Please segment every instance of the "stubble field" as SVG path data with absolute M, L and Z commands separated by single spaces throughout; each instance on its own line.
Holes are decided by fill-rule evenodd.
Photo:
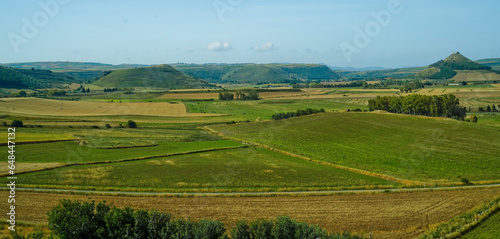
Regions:
M 138 197 L 78 195 L 26 192 L 19 192 L 19 217 L 27 221 L 42 223 L 46 222 L 46 214 L 59 200 L 68 198 L 86 201 L 106 201 L 118 207 L 131 207 L 135 209 L 153 209 L 170 212 L 176 217 L 182 217 L 194 219 L 209 218 L 218 219 L 225 223 L 226 228 L 230 228 L 240 219 L 251 221 L 259 218 L 270 219 L 280 215 L 289 215 L 294 218 L 313 224 L 317 224 L 331 231 L 351 231 L 367 236 L 371 231 L 373 238 L 414 238 L 429 228 L 433 227 L 486 201 L 491 199 L 500 193 L 500 188 L 422 192 L 402 193 L 388 193 L 320 196 L 287 196 L 265 197 Z M 8 193 L 2 190 L 0 197 L 5 197 Z M 6 207 L 6 202 L 0 201 L 0 207 Z

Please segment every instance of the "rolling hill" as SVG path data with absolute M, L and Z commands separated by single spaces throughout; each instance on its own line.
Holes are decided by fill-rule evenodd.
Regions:
M 76 83 L 80 83 L 80 81 L 75 79 L 75 78 L 63 73 L 56 73 L 49 70 L 25 69 L 17 69 L 9 67 L 0 66 L 0 88 L 26 89 L 30 89 L 55 88 L 61 87 L 66 84 Z
M 50 87 L 57 87 L 66 84 L 76 83 L 80 83 L 82 82 L 78 80 L 73 77 L 63 73 L 52 72 L 51 70 L 42 70 L 31 68 L 33 69 L 14 69 L 20 73 L 30 77 L 36 79 L 44 84 L 49 86 Z
M 5 66 L 22 69 L 33 69 L 50 70 L 56 72 L 61 72 L 84 71 L 103 71 L 125 69 L 137 67 L 145 67 L 149 65 L 129 64 L 124 64 L 116 65 L 99 63 L 89 62 L 79 62 L 57 61 L 54 62 L 34 62 L 14 63 L 2 64 Z
M 150 88 L 173 89 L 184 89 L 207 88 L 214 87 L 214 85 L 206 81 L 194 78 L 186 75 L 176 70 L 172 67 L 168 65 L 159 65 L 155 66 L 120 70 L 112 71 L 92 84 L 102 87 L 116 88 L 135 88 L 139 87 Z
M 448 57 L 435 63 L 430 65 L 428 69 L 423 70 L 423 71 L 414 75 L 416 78 L 423 79 L 443 80 L 468 81 L 489 80 L 500 79 L 500 75 L 492 71 L 492 67 L 485 65 L 480 64 L 471 60 L 457 52 L 452 54 Z
M 336 72 L 345 80 L 369 80 L 389 78 L 404 78 L 411 77 L 416 74 L 428 68 L 429 67 L 406 67 L 408 68 L 388 69 L 381 70 L 359 71 L 355 71 L 337 70 Z
M 49 70 L 56 73 L 63 73 L 75 79 L 80 81 L 89 82 L 89 80 L 95 79 L 101 76 L 104 71 L 127 69 L 137 67 L 145 67 L 148 65 L 129 64 L 125 64 L 115 65 L 98 63 L 90 62 L 78 62 L 58 61 L 53 62 L 36 62 L 14 63 L 2 64 L 5 66 L 14 68 L 19 69 L 29 70 L 33 69 L 38 70 Z
M 500 71 L 500 58 L 488 58 L 490 59 L 485 59 L 477 60 L 476 62 L 483 65 L 491 67 L 492 69 L 496 71 Z
M 215 83 L 254 84 L 277 83 L 285 83 L 293 81 L 330 81 L 339 79 L 341 77 L 328 67 L 323 65 L 315 64 L 206 64 L 202 65 L 186 64 L 177 64 L 172 66 L 182 72 L 193 77 L 203 79 Z
M 12 68 L 8 67 L 0 66 L 0 88 L 21 89 L 36 89 L 46 87 L 43 84 L 35 79 L 21 73 Z
M 263 65 L 252 65 L 248 64 L 229 72 L 222 76 L 222 81 L 225 83 L 231 83 L 235 84 L 242 83 L 258 84 L 275 83 L 284 83 L 291 80 L 286 72 L 278 68 L 271 67 Z

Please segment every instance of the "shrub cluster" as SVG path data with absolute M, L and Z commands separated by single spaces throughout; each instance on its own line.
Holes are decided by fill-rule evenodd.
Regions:
M 304 110 L 300 109 L 294 112 L 285 112 L 274 114 L 272 115 L 272 119 L 275 120 L 286 119 L 288 118 L 301 116 L 305 115 L 309 115 L 319 113 L 324 113 L 325 111 L 323 108 L 319 109 L 320 110 L 316 109 L 308 108 Z
M 171 215 L 163 212 L 142 210 L 135 211 L 129 208 L 120 209 L 115 207 L 111 208 L 103 202 L 98 203 L 63 200 L 48 213 L 49 226 L 53 233 L 63 239 L 69 238 L 73 239 L 84 238 L 195 238 L 222 239 L 231 238 L 235 239 L 270 238 L 323 238 L 356 239 L 361 237 L 351 235 L 347 233 L 341 234 L 329 234 L 318 226 L 311 226 L 304 222 L 298 222 L 288 217 L 279 217 L 274 220 L 257 220 L 249 224 L 244 221 L 239 221 L 235 227 L 228 233 L 222 222 L 213 220 L 203 219 L 199 221 L 195 221 L 184 219 L 173 219 Z

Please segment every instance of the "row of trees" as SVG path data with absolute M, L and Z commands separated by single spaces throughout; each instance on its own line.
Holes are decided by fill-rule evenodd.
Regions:
M 103 91 L 106 92 L 113 92 L 118 90 L 118 88 L 114 87 L 116 88 L 104 88 Z
M 404 86 L 400 88 L 401 93 L 403 92 L 407 93 L 411 93 L 413 90 L 420 89 L 425 87 L 425 84 L 420 81 L 410 81 L 412 82 L 407 82 Z
M 89 93 L 90 93 L 90 88 L 85 89 L 84 85 L 82 83 L 78 89 L 74 90 L 74 92 Z
M 377 110 L 383 110 L 394 113 L 420 115 L 437 117 L 456 118 L 454 119 L 464 120 L 467 112 L 466 107 L 460 107 L 459 99 L 452 94 L 448 94 L 439 96 L 432 96 L 413 94 L 414 95 L 402 96 L 377 96 L 377 98 L 369 100 L 369 107 L 370 111 Z
M 63 239 L 96 238 L 190 238 L 226 239 L 228 238 L 239 239 L 262 238 L 323 238 L 356 239 L 361 238 L 347 234 L 330 234 L 318 226 L 311 226 L 304 222 L 298 222 L 288 217 L 279 217 L 274 220 L 257 220 L 250 223 L 240 220 L 234 228 L 228 233 L 223 223 L 219 221 L 204 219 L 197 221 L 182 219 L 173 219 L 171 214 L 155 211 L 141 210 L 135 211 L 130 208 L 112 208 L 104 203 L 86 202 L 63 200 L 48 213 L 49 226 L 53 233 Z
M 256 90 L 251 90 L 247 94 L 241 91 L 237 91 L 235 94 L 228 92 L 219 92 L 219 100 L 228 101 L 235 99 L 238 100 L 260 100 L 259 95 Z
M 299 109 L 297 111 L 293 112 L 285 112 L 274 114 L 272 115 L 272 119 L 275 120 L 285 119 L 293 117 L 297 117 L 299 116 L 315 114 L 320 113 L 324 113 L 325 111 L 323 108 L 319 109 L 306 108 L 305 110 Z
M 22 90 L 21 91 L 13 92 L 10 95 L 10 97 L 28 97 L 53 96 L 66 96 L 67 92 L 64 90 L 45 90 L 41 91 L 33 92 L 29 94 L 26 91 Z M 90 91 L 91 90 L 87 91 L 90 92 Z
M 488 105 L 485 107 L 479 107 L 479 111 L 482 112 L 495 112 L 497 111 L 497 107 L 494 105 Z

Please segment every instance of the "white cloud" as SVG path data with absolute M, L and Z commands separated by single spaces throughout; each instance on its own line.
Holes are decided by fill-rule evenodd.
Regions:
M 227 42 L 213 42 L 208 45 L 207 49 L 211 51 L 227 51 L 232 49 L 231 45 Z
M 250 48 L 253 50 L 259 52 L 268 52 L 272 51 L 276 49 L 276 46 L 272 43 L 265 43 L 263 44 L 254 46 L 256 47 Z

